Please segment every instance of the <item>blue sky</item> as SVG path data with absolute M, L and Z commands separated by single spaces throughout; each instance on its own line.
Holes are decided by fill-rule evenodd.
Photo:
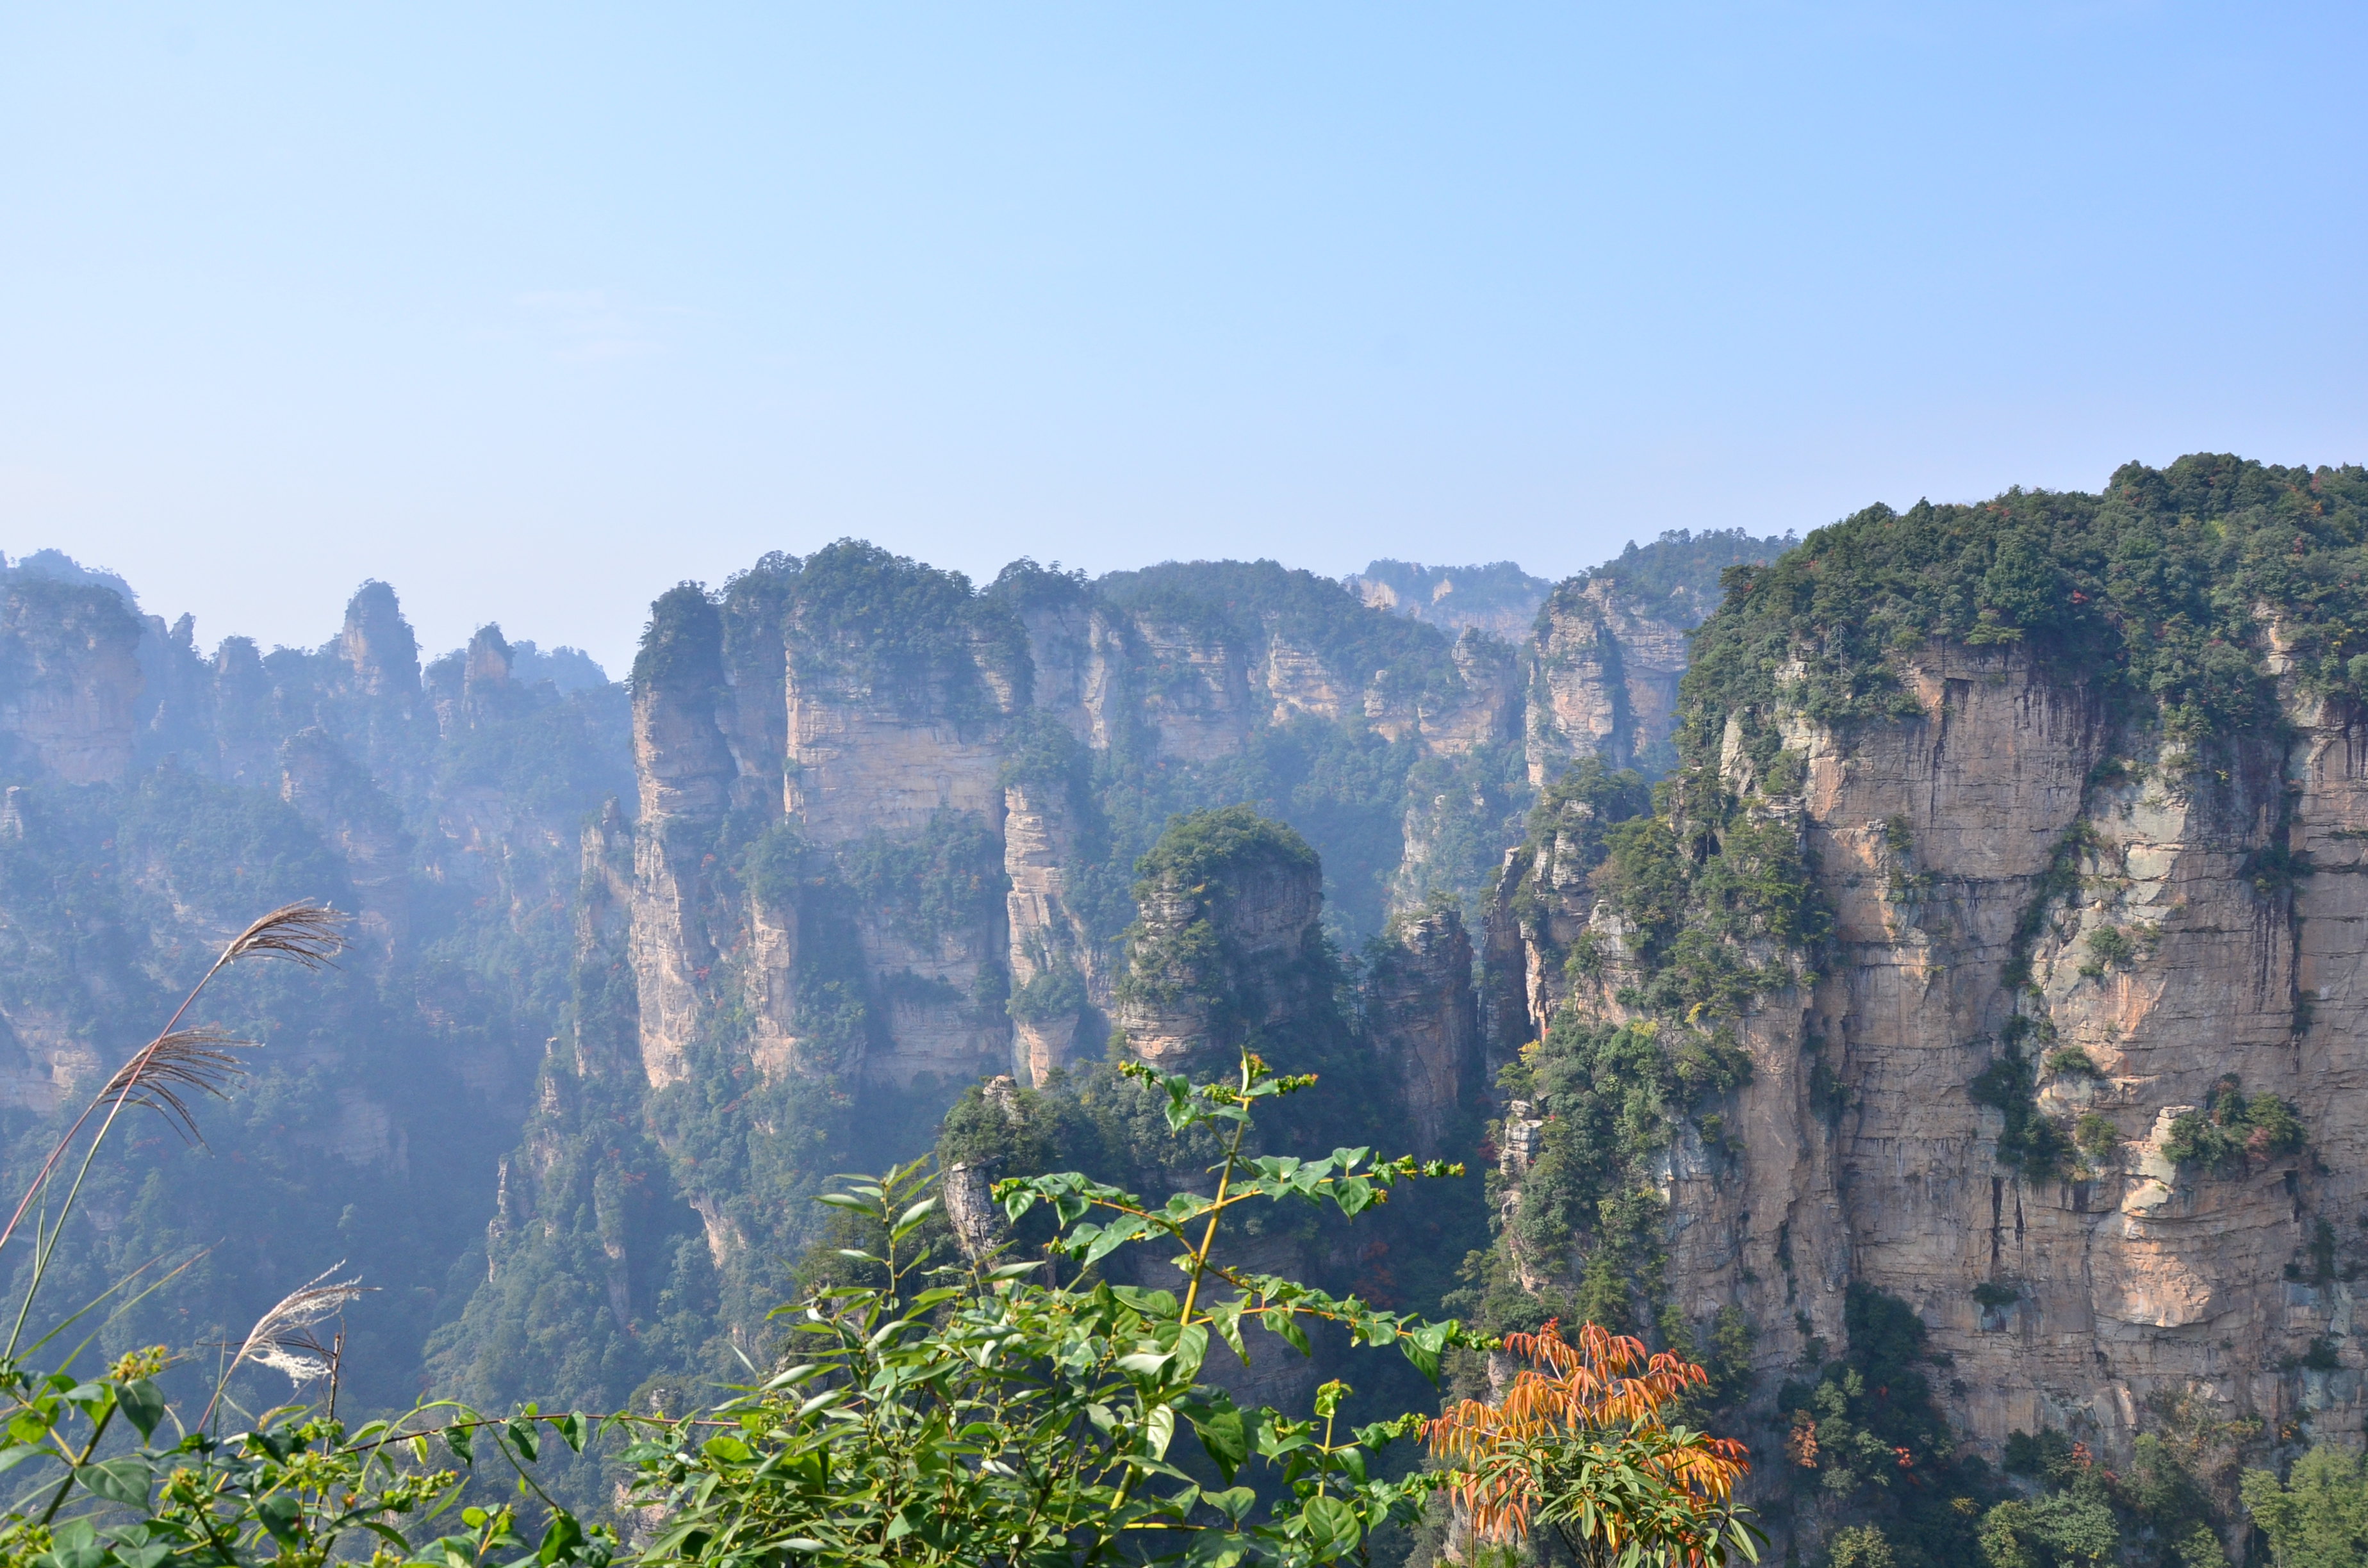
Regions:
M 1865 504 L 2099 484 L 2117 462 L 2209 448 L 2296 463 L 2368 460 L 2362 7 L 2168 5 L 1694 5 L 1628 6 L 14 6 L 0 10 L 0 551 L 57 547 L 130 575 L 153 610 L 196 612 L 199 634 L 317 643 L 360 578 L 393 581 L 432 649 L 484 622 L 621 663 L 657 590 L 852 533 L 982 577 L 1019 553 L 1101 570 L 1182 555 L 1266 555 L 1337 574 L 1380 554 L 1450 562 L 1506 557 L 1558 576 L 1672 526 L 1807 529 Z

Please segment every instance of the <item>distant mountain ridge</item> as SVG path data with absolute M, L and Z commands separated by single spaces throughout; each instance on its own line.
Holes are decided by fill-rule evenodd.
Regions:
M 1367 605 L 1440 627 L 1454 633 L 1472 628 L 1509 642 L 1525 635 L 1554 583 L 1531 575 L 1511 561 L 1461 567 L 1435 566 L 1380 558 L 1342 582 Z
M 1717 606 L 1720 574 L 1729 566 L 1770 561 L 1798 541 L 1793 535 L 1756 537 L 1740 528 L 1705 530 L 1667 529 L 1649 544 L 1628 543 L 1622 554 L 1560 585 L 1531 574 L 1510 561 L 1463 566 L 1432 565 L 1380 558 L 1341 582 L 1365 604 L 1457 632 L 1470 628 L 1517 642 L 1532 631 L 1540 608 L 1559 587 L 1579 594 L 1591 583 L 1616 583 L 1633 608 L 1690 629 Z

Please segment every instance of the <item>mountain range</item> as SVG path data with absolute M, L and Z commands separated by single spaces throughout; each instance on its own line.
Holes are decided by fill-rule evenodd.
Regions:
M 0 1107 L 20 1171 L 245 919 L 299 896 L 352 911 L 353 947 L 335 974 L 235 976 L 216 1022 L 265 1043 L 198 1148 L 158 1130 L 97 1183 L 73 1267 L 86 1294 L 154 1258 L 195 1263 L 104 1331 L 110 1344 L 233 1342 L 263 1305 L 341 1258 L 380 1290 L 350 1312 L 348 1397 L 379 1408 L 444 1392 L 488 1404 L 667 1405 L 775 1353 L 769 1311 L 831 1268 L 825 1181 L 934 1153 L 945 1177 L 947 1248 L 1030 1247 L 983 1199 L 994 1177 L 1076 1165 L 1122 1183 L 1198 1179 L 1121 1064 L 1220 1070 L 1246 1049 L 1324 1084 L 1273 1137 L 1404 1149 L 1472 1170 L 1331 1242 L 1284 1226 L 1241 1240 L 1243 1256 L 1503 1331 L 1585 1317 L 1643 1335 L 1710 1368 L 1702 1411 L 1752 1442 L 1762 1515 L 1804 1558 L 1869 1517 L 1917 1562 L 1972 1551 L 1965 1476 L 2075 1443 L 2126 1472 L 2185 1477 L 2147 1530 L 2225 1517 L 2236 1463 L 2362 1426 L 2350 1283 L 2363 1264 L 2361 841 L 2368 839 L 2368 475 L 2203 456 L 2117 472 L 2101 490 L 1863 512 L 1801 539 L 1672 532 L 1557 585 L 1516 568 L 1378 562 L 1344 583 L 1264 562 L 1177 562 L 1092 578 L 1018 561 L 985 585 L 848 540 L 659 595 L 628 678 L 490 628 L 424 662 L 392 586 L 365 583 L 323 647 L 268 651 L 142 612 L 127 582 L 44 551 L 0 572 Z M 1331 1350 L 1238 1373 L 1250 1384 L 1314 1379 Z M 1103 1267 L 1148 1283 L 1166 1264 L 1120 1251 Z M 1392 1384 L 1359 1391 L 1375 1410 L 1437 1396 Z M 1474 1392 L 1505 1372 L 1476 1357 L 1453 1371 Z

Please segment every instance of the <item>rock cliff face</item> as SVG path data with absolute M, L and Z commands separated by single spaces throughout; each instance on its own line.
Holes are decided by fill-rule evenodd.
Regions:
M 1498 1307 L 1609 1301 L 1701 1330 L 1724 1312 L 1750 1326 L 1758 1448 L 1791 1457 L 1756 1483 L 1806 1554 L 1861 1484 L 1792 1487 L 1820 1449 L 1773 1397 L 1862 1330 L 1867 1301 L 1904 1302 L 1942 1369 L 1929 1374 L 1949 1428 L 1995 1460 L 2012 1434 L 2055 1429 L 2124 1467 L 2146 1434 L 2273 1450 L 2304 1436 L 2357 1441 L 2367 1355 L 2352 1337 L 2364 1138 L 2355 996 L 2368 980 L 2355 848 L 2367 756 L 2360 700 L 2268 603 L 2218 637 L 2250 649 L 2215 696 L 2167 676 L 2139 694 L 2124 672 L 2151 652 L 2065 652 L 2078 637 L 2122 639 L 2123 622 L 2087 622 L 2084 607 L 2123 586 L 2075 576 L 2053 587 L 2051 631 L 1908 642 L 1881 618 L 1930 629 L 1909 587 L 1851 589 L 1873 653 L 1846 655 L 1796 630 L 1790 665 L 1743 663 L 1743 640 L 1812 624 L 1787 595 L 1844 542 L 1816 535 L 1775 580 L 1724 611 L 1721 676 L 1689 687 L 1688 760 L 1662 816 L 1578 780 L 1548 794 L 1491 907 L 1486 944 L 1494 1049 L 1535 1070 L 1499 1123 Z M 1542 1208 L 1573 1201 L 1568 1121 L 1625 1091 L 1658 1078 L 1656 1132 L 1631 1141 L 1601 1212 L 1546 1224 Z M 2067 563 L 2098 537 L 2163 537 L 2147 471 L 2131 471 L 2104 499 L 2064 503 Z M 1880 514 L 1845 524 L 1877 554 L 1922 518 Z M 1654 1283 L 1607 1294 L 1593 1268 L 1617 1258 Z M 2293 525 L 2231 511 L 2226 528 L 2264 528 L 2302 553 Z M 1980 525 L 2010 534 L 2015 514 L 2000 506 Z
M 1376 1051 L 1394 1072 L 1395 1096 L 1406 1114 L 1406 1151 L 1429 1159 L 1461 1154 L 1449 1141 L 1455 1121 L 1481 1100 L 1485 1086 L 1480 1017 L 1473 982 L 1473 949 L 1457 911 L 1443 908 L 1401 923 L 1375 960 L 1366 983 L 1365 1025 Z
M 1126 983 L 1120 990 L 1117 1020 L 1133 1055 L 1163 1072 L 1221 1071 L 1245 1049 L 1261 1049 L 1274 1031 L 1317 1010 L 1324 1001 L 1319 865 L 1303 841 L 1240 808 L 1198 819 L 1189 838 L 1171 835 L 1155 853 L 1138 893 L 1140 915 Z
M 1818 728 L 1800 732 L 1807 766 L 1799 822 L 1836 915 L 1837 972 L 1803 994 L 1771 1002 L 1746 1037 L 1759 1073 L 1739 1097 L 1746 1199 L 1720 1198 L 1721 1172 L 1672 1170 L 1675 1202 L 1706 1236 L 1680 1267 L 1700 1312 L 1738 1293 L 1774 1331 L 1762 1344 L 1770 1360 L 1792 1359 L 1780 1308 L 1806 1312 L 1819 1333 L 1837 1333 L 1839 1285 L 1854 1278 L 1910 1301 L 1954 1363 L 1952 1413 L 1984 1446 L 2054 1426 L 2122 1456 L 2161 1404 L 2201 1389 L 2228 1411 L 2289 1422 L 2309 1405 L 2326 1430 L 2359 1429 L 2358 1372 L 2297 1376 L 2291 1369 L 2322 1336 L 2349 1350 L 2350 1287 L 2309 1274 L 2314 1219 L 2334 1223 L 2360 1210 L 2362 1116 L 2347 1087 L 2365 1066 L 2342 1014 L 2323 1021 L 2316 1002 L 2357 989 L 2368 957 L 2351 926 L 2348 853 L 2282 887 L 2264 888 L 2248 870 L 2272 849 L 2338 844 L 2359 809 L 2355 721 L 2321 704 L 2293 710 L 2294 749 L 2247 748 L 2226 775 L 2182 776 L 2176 759 L 2100 781 L 2107 733 L 2091 694 L 2039 676 L 2020 658 L 1941 648 L 1907 666 L 1921 717 L 1847 743 Z M 2039 1069 L 2039 1112 L 2104 1119 L 2112 1146 L 2066 1180 L 2000 1167 L 2007 1114 L 1966 1093 L 2017 1024 L 2055 1045 Z M 2218 1170 L 2183 1167 L 2162 1152 L 2170 1125 L 2228 1076 L 2307 1108 L 2313 1147 Z M 1828 1135 L 1800 1067 L 1804 1039 L 1820 1038 L 1848 1105 Z M 2128 954 L 2099 963 L 2099 935 L 2126 934 Z M 2018 994 L 2007 971 L 2022 956 L 2029 987 Z M 1974 1294 L 1986 1282 L 2012 1299 L 1994 1307 Z
M 105 587 L 21 578 L 0 588 L 0 736 L 14 752 L 12 771 L 50 776 L 74 785 L 121 779 L 133 759 L 137 699 L 143 684 L 137 653 L 142 629 L 139 620 L 118 595 Z
M 1616 767 L 1638 767 L 1657 774 L 1675 758 L 1670 744 L 1676 720 L 1678 681 L 1685 667 L 1687 623 L 1662 619 L 1644 609 L 1611 582 L 1575 579 L 1556 590 L 1540 612 L 1527 752 L 1531 782 L 1542 786 L 1577 756 L 1593 755 Z
M 630 946 L 639 1003 L 639 1053 L 649 1085 L 663 1088 L 688 1077 L 686 1052 L 713 999 L 700 986 L 718 956 L 707 926 L 708 871 L 714 862 L 706 843 L 727 814 L 736 767 L 716 716 L 723 687 L 721 621 L 713 607 L 698 592 L 677 589 L 656 606 L 654 636 L 636 669 L 632 702 L 633 744 L 640 808 L 634 847 L 635 878 Z
M 1074 807 L 1064 790 L 1016 781 L 1006 788 L 1003 823 L 1009 975 L 1016 1062 L 1030 1084 L 1044 1084 L 1053 1073 L 1089 1055 L 1101 1043 L 1092 1026 L 1112 996 L 1109 957 L 1077 904 L 1074 878 L 1084 858 L 1078 843 Z
M 1531 784 L 1543 786 L 1579 756 L 1597 756 L 1614 768 L 1633 767 L 1653 777 L 1673 766 L 1679 679 L 1688 663 L 1688 635 L 1719 605 L 1723 570 L 1774 560 L 1793 542 L 1791 538 L 1754 538 L 1739 528 L 1695 533 L 1672 529 L 1649 545 L 1630 543 L 1620 557 L 1554 586 L 1538 611 L 1533 632 L 1526 748 Z
M 1035 1084 L 1068 1062 L 1099 1055 L 1114 1008 L 1132 865 L 1165 818 L 1144 804 L 1188 806 L 1231 790 L 1289 790 L 1295 782 L 1247 751 L 1285 734 L 1367 750 L 1396 744 L 1389 768 L 1431 757 L 1448 779 L 1464 757 L 1510 744 L 1520 726 L 1518 655 L 1500 645 L 1391 624 L 1317 580 L 1225 565 L 1097 587 L 1022 563 L 984 594 L 956 577 L 848 544 L 803 562 L 771 557 L 713 602 L 683 588 L 661 603 L 633 699 L 641 807 L 633 949 L 649 1083 L 682 1082 L 687 1047 L 728 1009 L 770 1074 L 801 1069 L 886 1086 L 957 1085 L 998 1071 Z M 1357 894 L 1373 902 L 1385 875 L 1417 900 L 1427 846 L 1474 790 L 1466 784 L 1414 805 L 1418 852 L 1392 854 Z M 1320 900 L 1310 871 L 1281 899 L 1293 943 L 1314 929 Z M 800 934 L 828 922 L 853 938 L 837 969 Z M 1180 1051 L 1200 1025 L 1176 1019 L 1172 1040 L 1144 1013 L 1132 1021 Z M 1407 808 L 1381 804 L 1376 822 L 1399 828 Z
M 2326 994 L 2342 994 L 2363 953 L 2347 941 L 2349 881 L 2333 866 L 2265 894 L 2244 869 L 2286 835 L 2328 842 L 2354 807 L 2353 731 L 2320 711 L 2299 713 L 2291 792 L 2277 756 L 2258 754 L 2225 779 L 2094 781 L 2109 737 L 2093 693 L 2039 676 L 2021 657 L 1937 647 L 1905 664 L 1920 716 L 1846 735 L 1802 720 L 1788 734 L 1805 764 L 1798 794 L 1770 801 L 1765 821 L 1799 838 L 1834 921 L 1829 962 L 1759 996 L 1732 1027 L 1749 1077 L 1674 1127 L 1649 1176 L 1668 1215 L 1666 1300 L 1687 1322 L 1738 1306 L 1754 1328 L 1759 1384 L 1770 1391 L 1821 1341 L 1844 1344 L 1847 1288 L 1871 1285 L 1911 1304 L 1950 1361 L 1948 1415 L 1993 1456 L 2011 1431 L 2068 1430 L 2122 1463 L 2166 1403 L 2203 1391 L 2222 1411 L 2290 1422 L 2307 1406 L 2338 1430 L 2360 1425 L 2359 1375 L 2290 1370 L 2317 1340 L 2349 1346 L 2350 1290 L 2340 1278 L 2302 1283 L 2315 1217 L 2355 1211 L 2357 1118 L 2336 1089 L 2361 1070 L 2346 1038 L 2300 1002 L 2305 944 Z M 1593 885 L 1583 801 L 1533 842 L 1493 917 L 1491 953 L 1520 1039 L 1545 1036 L 1560 1017 L 1645 1021 L 1634 928 Z M 1999 1149 L 2009 1116 L 1968 1091 L 2018 1031 L 2086 1056 L 2078 1067 L 2039 1068 L 2038 1113 L 2108 1119 L 2114 1151 L 2071 1176 L 2018 1170 Z M 2168 1129 L 2232 1073 L 2247 1086 L 2311 1107 L 2314 1146 L 2226 1173 L 2180 1166 L 2161 1153 Z M 1512 1216 L 1549 1123 L 1543 1103 L 1513 1102 L 1499 1131 L 1508 1266 L 1525 1290 L 1549 1297 L 1578 1283 L 1572 1261 L 1523 1249 Z M 2128 958 L 2100 968 L 2089 938 L 2105 929 L 2135 933 Z M 1725 778 L 1752 794 L 1749 762 L 1729 748 Z M 2337 929 L 2309 940 L 2314 908 Z
M 412 1397 L 453 1270 L 484 1224 L 482 1198 L 459 1199 L 517 1138 L 568 981 L 579 823 L 606 796 L 629 786 L 622 691 L 558 692 L 509 678 L 497 631 L 464 657 L 472 701 L 439 710 L 393 590 L 367 584 L 348 606 L 342 631 L 318 648 L 264 651 L 242 638 L 200 653 L 192 621 L 142 615 L 120 582 L 51 554 L 0 570 L 0 1086 L 11 1149 L 38 1148 L 174 1006 L 227 935 L 275 904 L 309 897 L 354 914 L 353 949 L 338 970 L 289 989 L 240 971 L 214 988 L 204 1019 L 264 1040 L 236 1106 L 200 1113 L 211 1153 L 141 1134 L 86 1189 L 107 1243 L 144 1258 L 208 1244 L 220 1267 L 176 1287 L 166 1317 L 125 1329 L 161 1339 L 233 1335 L 292 1285 L 366 1244 L 371 1281 L 390 1288 L 356 1310 L 354 1333 L 375 1346 L 354 1397 L 392 1405 Z M 73 1265 L 97 1293 L 119 1256 L 102 1247 Z

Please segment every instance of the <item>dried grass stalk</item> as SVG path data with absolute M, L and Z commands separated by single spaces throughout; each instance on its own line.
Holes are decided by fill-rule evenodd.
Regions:
M 38 1199 L 43 1199 L 68 1153 L 94 1116 L 104 1114 L 51 1224 L 36 1220 L 32 1272 L 0 1358 L 15 1354 L 56 1243 L 97 1153 L 124 1106 L 145 1106 L 164 1115 L 185 1137 L 200 1142 L 186 1096 L 193 1091 L 222 1096 L 227 1081 L 243 1071 L 232 1048 L 252 1043 L 209 1028 L 181 1028 L 181 1020 L 221 971 L 247 958 L 284 959 L 312 970 L 333 966 L 335 956 L 348 945 L 339 927 L 350 917 L 324 904 L 302 901 L 279 907 L 253 922 L 229 942 L 190 991 L 162 1030 L 115 1074 L 52 1147 L 0 1233 L 0 1249 L 7 1245 Z
M 368 1292 L 357 1278 L 339 1281 L 330 1278 L 345 1266 L 341 1260 L 282 1299 L 257 1320 L 227 1368 L 207 1409 L 208 1416 L 232 1377 L 249 1360 L 282 1371 L 298 1384 L 335 1375 L 335 1356 L 312 1331 L 314 1327 Z
M 338 928 L 349 917 L 343 913 L 305 900 L 282 906 L 258 918 L 229 944 L 216 968 L 250 957 L 281 957 L 311 969 L 333 966 L 334 957 L 349 944 Z
M 98 1104 L 142 1106 L 157 1110 L 187 1142 L 204 1144 L 184 1095 L 199 1093 L 226 1099 L 225 1085 L 246 1071 L 233 1049 L 256 1043 L 215 1028 L 203 1027 L 174 1031 L 154 1040 L 114 1074 L 98 1096 Z

